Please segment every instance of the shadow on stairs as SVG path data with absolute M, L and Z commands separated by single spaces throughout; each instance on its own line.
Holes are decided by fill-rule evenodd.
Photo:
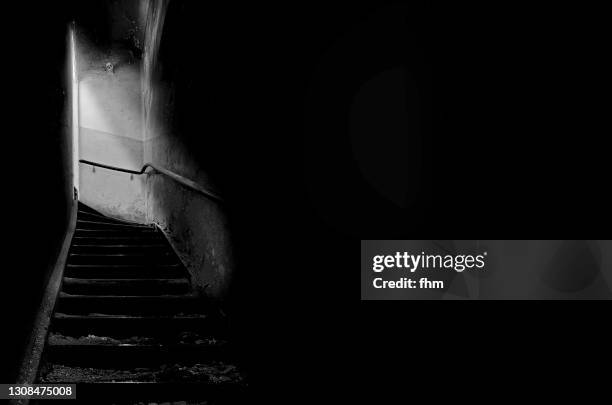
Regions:
M 247 385 L 244 374 L 228 340 L 226 320 L 206 298 L 194 294 L 188 273 L 161 232 L 153 226 L 143 225 L 112 219 L 79 202 L 76 230 L 71 245 L 60 293 L 52 319 L 37 383 L 77 383 L 77 400 L 70 403 L 105 404 L 146 404 L 150 403 L 209 404 L 243 403 Z M 43 400 L 44 405 L 53 401 Z

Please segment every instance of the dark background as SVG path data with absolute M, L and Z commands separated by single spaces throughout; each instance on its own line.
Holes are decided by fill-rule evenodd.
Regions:
M 582 360 L 591 356 L 601 342 L 609 305 L 590 303 L 359 303 L 359 239 L 466 239 L 475 238 L 606 239 L 611 223 L 606 138 L 610 131 L 604 108 L 608 84 L 601 15 L 595 10 L 484 5 L 445 7 L 412 3 L 352 2 L 348 3 L 312 2 L 229 4 L 177 1 L 168 10 L 167 77 L 176 80 L 177 126 L 225 194 L 235 234 L 240 272 L 235 295 L 234 320 L 244 332 L 255 386 L 269 387 L 269 399 L 345 399 L 345 389 L 319 397 L 321 389 L 342 387 L 362 395 L 374 393 L 382 404 L 385 394 L 403 396 L 401 391 L 383 389 L 391 381 L 404 382 L 405 374 L 391 371 L 401 364 L 416 378 L 474 364 L 482 371 L 510 365 L 522 366 L 527 375 L 537 369 L 528 365 L 569 367 L 564 351 L 580 346 Z M 76 10 L 70 1 L 7 5 L 3 28 L 5 83 L 5 155 L 10 168 L 5 172 L 6 249 L 2 283 L 4 331 L 2 359 L 14 360 L 44 281 L 34 271 L 42 269 L 61 238 L 67 219 L 66 168 L 59 157 L 68 152 L 60 142 L 64 96 L 65 28 Z M 296 388 L 289 397 L 284 396 L 287 388 Z M 588 345 L 577 343 L 576 337 L 584 338 Z

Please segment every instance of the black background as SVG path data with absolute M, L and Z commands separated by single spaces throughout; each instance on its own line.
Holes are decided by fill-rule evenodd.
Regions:
M 413 393 L 405 387 L 429 388 L 432 382 L 459 393 L 499 385 L 501 392 L 514 392 L 503 373 L 518 366 L 524 388 L 552 372 L 565 377 L 583 369 L 574 364 L 606 356 L 609 305 L 598 303 L 481 302 L 453 303 L 359 302 L 359 239 L 565 238 L 606 239 L 610 228 L 608 121 L 606 112 L 608 83 L 602 12 L 529 5 L 450 7 L 416 4 L 393 6 L 397 26 L 378 26 L 383 33 L 366 47 L 358 32 L 366 20 L 386 6 L 379 2 L 311 2 L 216 4 L 189 2 L 168 12 L 177 13 L 176 39 L 165 57 L 176 60 L 176 74 L 188 82 L 179 93 L 183 127 L 206 132 L 207 138 L 186 138 L 226 194 L 236 240 L 240 276 L 237 281 L 235 317 L 249 349 L 253 382 L 273 402 L 348 402 L 348 395 L 371 396 L 372 403 L 386 403 L 391 396 L 403 401 Z M 12 204 L 6 211 L 7 265 L 3 266 L 7 349 L 18 344 L 20 334 L 10 332 L 21 319 L 10 308 L 28 297 L 10 295 L 13 286 L 28 277 L 15 269 L 33 263 L 64 219 L 65 208 L 54 185 L 61 183 L 56 132 L 64 101 L 61 95 L 65 25 L 72 15 L 70 3 L 11 4 L 4 12 L 6 148 L 10 171 L 5 173 L 5 200 Z M 350 147 L 346 115 L 354 92 L 371 71 L 406 62 L 418 78 L 421 128 L 414 141 L 423 144 L 423 185 L 414 204 L 399 208 L 374 192 L 360 177 Z M 329 89 L 328 98 L 313 89 L 313 77 L 331 50 L 336 53 L 318 85 Z M 352 62 L 359 49 L 369 52 L 359 65 Z M 450 387 L 463 382 L 459 392 Z

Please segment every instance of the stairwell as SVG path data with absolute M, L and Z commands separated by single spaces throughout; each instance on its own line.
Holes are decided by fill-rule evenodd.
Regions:
M 160 230 L 153 226 L 141 225 L 109 218 L 79 202 L 76 230 L 71 245 L 61 289 L 52 319 L 37 383 L 77 383 L 77 400 L 83 403 L 222 403 L 238 403 L 246 387 L 245 377 L 228 340 L 226 319 L 213 304 L 193 291 L 188 273 Z M 207 401 L 203 402 L 180 402 L 176 401 Z

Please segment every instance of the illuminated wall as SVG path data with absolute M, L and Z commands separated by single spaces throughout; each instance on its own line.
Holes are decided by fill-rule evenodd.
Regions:
M 143 163 L 142 99 L 141 92 L 140 63 L 128 52 L 118 47 L 103 52 L 81 39 L 77 50 L 79 66 L 79 119 L 80 139 L 79 146 L 80 158 L 123 168 L 139 170 Z M 142 177 L 81 164 L 80 169 L 80 197 L 81 201 L 110 216 L 141 222 L 145 222 Z M 107 63 L 112 63 L 112 68 L 107 68 Z
M 178 99 L 185 100 L 185 92 L 190 90 L 188 81 L 195 78 L 194 73 L 183 68 L 191 62 L 191 56 L 182 52 L 180 61 L 167 51 L 176 45 L 168 40 L 181 32 L 182 13 L 189 13 L 189 9 L 167 0 L 157 0 L 143 3 L 142 18 L 145 27 L 143 61 L 143 73 L 144 151 L 145 160 L 190 179 L 204 187 L 215 190 L 207 171 L 194 155 L 198 148 L 191 147 L 185 140 L 193 132 L 181 130 L 176 124 L 182 112 L 194 120 L 205 120 L 210 117 L 206 111 L 192 112 L 181 109 L 187 105 L 195 109 L 195 103 L 176 104 Z M 145 194 L 148 221 L 157 224 L 163 231 L 190 273 L 192 282 L 197 290 L 205 291 L 209 298 L 223 300 L 227 297 L 235 266 L 228 220 L 223 206 L 162 175 L 152 174 L 146 179 Z M 198 129 L 197 135 L 211 139 L 213 135 Z M 180 43 L 182 39 L 174 39 Z

